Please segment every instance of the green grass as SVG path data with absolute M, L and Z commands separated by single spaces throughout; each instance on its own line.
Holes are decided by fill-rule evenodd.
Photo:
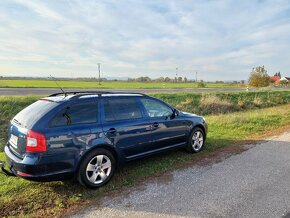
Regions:
M 164 172 L 170 171 L 182 164 L 188 163 L 222 147 L 239 144 L 248 139 L 255 139 L 266 133 L 271 132 L 284 126 L 290 125 L 290 103 L 283 105 L 260 109 L 257 107 L 234 113 L 206 116 L 207 123 L 209 124 L 209 131 L 205 150 L 201 153 L 192 155 L 187 153 L 182 150 L 163 154 L 141 160 L 135 161 L 125 166 L 118 171 L 111 182 L 106 186 L 97 190 L 88 190 L 71 181 L 61 182 L 40 183 L 27 181 L 23 179 L 10 177 L 6 177 L 0 174 L 0 217 L 7 216 L 22 216 L 31 217 L 40 216 L 45 217 L 59 215 L 65 211 L 77 207 L 90 203 L 97 204 L 100 196 L 117 191 L 124 187 L 129 187 L 141 182 L 148 177 L 152 177 Z M 34 101 L 38 97 L 0 97 L 0 112 L 7 111 L 6 115 L 1 115 L 1 129 L 5 129 L 8 121 L 16 112 L 26 105 Z M 180 100 L 170 95 L 161 95 L 157 95 L 171 103 L 180 104 Z M 0 151 L 0 160 L 5 160 L 4 153 Z M 5 136 L 1 135 L 3 143 L 7 140 Z M 280 97 L 284 96 L 289 96 L 283 92 Z M 180 98 L 184 95 L 189 96 L 186 94 L 180 94 Z M 237 99 L 238 95 L 231 98 Z
M 160 89 L 165 88 L 197 88 L 197 83 L 173 83 L 145 82 L 138 82 L 116 81 L 112 81 L 102 82 L 100 86 L 97 81 L 79 81 L 72 80 L 68 81 L 58 81 L 59 85 L 64 88 L 89 88 L 112 89 L 137 89 L 141 88 L 146 89 L 152 89 L 156 88 Z M 37 88 L 55 88 L 57 87 L 54 81 L 48 80 L 0 80 L 0 87 L 13 87 L 18 88 L 22 87 Z M 208 88 L 228 88 L 241 87 L 237 84 L 225 84 L 207 83 L 206 86 Z

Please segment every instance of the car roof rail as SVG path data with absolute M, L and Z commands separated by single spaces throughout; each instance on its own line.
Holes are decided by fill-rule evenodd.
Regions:
M 52 94 L 47 97 L 52 97 L 64 95 L 66 96 L 69 95 L 76 95 L 71 98 L 71 99 L 76 98 L 80 98 L 78 97 L 89 95 L 93 95 L 95 94 L 101 96 L 103 94 L 113 94 L 111 95 L 118 94 L 127 94 L 147 96 L 147 95 L 143 93 L 133 92 L 118 92 L 102 91 L 71 91 L 69 92 L 64 92 L 66 93 L 61 92 Z
M 122 94 L 126 94 L 130 95 L 130 94 L 134 95 L 138 95 L 147 96 L 146 94 L 137 92 L 117 92 L 111 91 L 113 92 L 105 93 L 100 93 L 103 94 L 117 94 L 115 95 Z
M 47 97 L 53 97 L 63 95 L 76 95 L 83 94 L 87 95 L 92 94 L 109 94 L 112 92 L 102 91 L 72 91 L 68 92 L 64 92 L 66 93 L 61 92 L 52 94 Z

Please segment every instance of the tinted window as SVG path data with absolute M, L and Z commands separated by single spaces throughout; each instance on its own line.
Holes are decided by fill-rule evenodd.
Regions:
M 126 99 L 122 98 L 120 99 L 114 98 L 112 99 L 108 99 L 104 101 L 105 120 L 108 121 L 121 120 L 134 119 L 141 118 L 142 116 L 141 111 L 137 102 L 136 99 L 132 98 L 128 98 Z
M 58 106 L 58 104 L 54 102 L 40 100 L 30 105 L 21 111 L 14 117 L 13 121 L 17 123 L 22 126 L 27 127 L 25 128 L 30 128 L 41 118 L 48 112 L 57 106 Z
M 98 114 L 98 105 L 95 101 L 94 103 L 88 103 L 76 104 L 68 106 L 65 108 L 59 113 L 56 116 L 51 122 L 51 126 L 62 126 L 78 124 L 82 124 L 93 123 L 97 122 Z
M 146 110 L 149 117 L 159 117 L 170 116 L 172 113 L 172 109 L 166 105 L 159 101 L 153 99 L 143 98 L 142 97 L 141 101 L 143 104 Z

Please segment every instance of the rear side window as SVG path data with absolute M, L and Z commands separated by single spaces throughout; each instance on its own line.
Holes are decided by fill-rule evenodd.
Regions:
M 58 104 L 54 102 L 41 100 L 39 100 L 34 103 L 30 105 L 21 111 L 13 118 L 13 122 L 17 123 L 19 125 L 29 129 L 40 119 L 51 110 L 57 106 L 58 106 Z
M 126 99 L 122 98 L 120 99 L 114 98 L 110 99 L 106 99 L 104 102 L 105 120 L 106 121 L 113 121 L 122 120 L 135 119 L 142 118 L 142 114 L 139 106 L 138 103 L 135 98 L 128 98 Z
M 80 124 L 85 124 L 94 123 L 98 122 L 98 106 L 97 102 L 92 102 L 94 103 L 86 103 L 74 104 L 66 107 L 54 117 L 50 124 L 51 127 L 55 127 L 71 125 Z

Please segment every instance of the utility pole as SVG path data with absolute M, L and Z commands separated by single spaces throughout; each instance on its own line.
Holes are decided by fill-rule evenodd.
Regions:
M 196 72 L 196 83 L 197 81 L 197 70 Z
M 99 80 L 98 78 L 99 85 L 101 85 L 100 81 L 100 77 L 101 73 L 100 68 L 101 63 L 98 63 L 98 68 L 99 76 Z
M 176 67 L 176 79 L 175 79 L 177 83 L 178 79 L 178 67 Z

